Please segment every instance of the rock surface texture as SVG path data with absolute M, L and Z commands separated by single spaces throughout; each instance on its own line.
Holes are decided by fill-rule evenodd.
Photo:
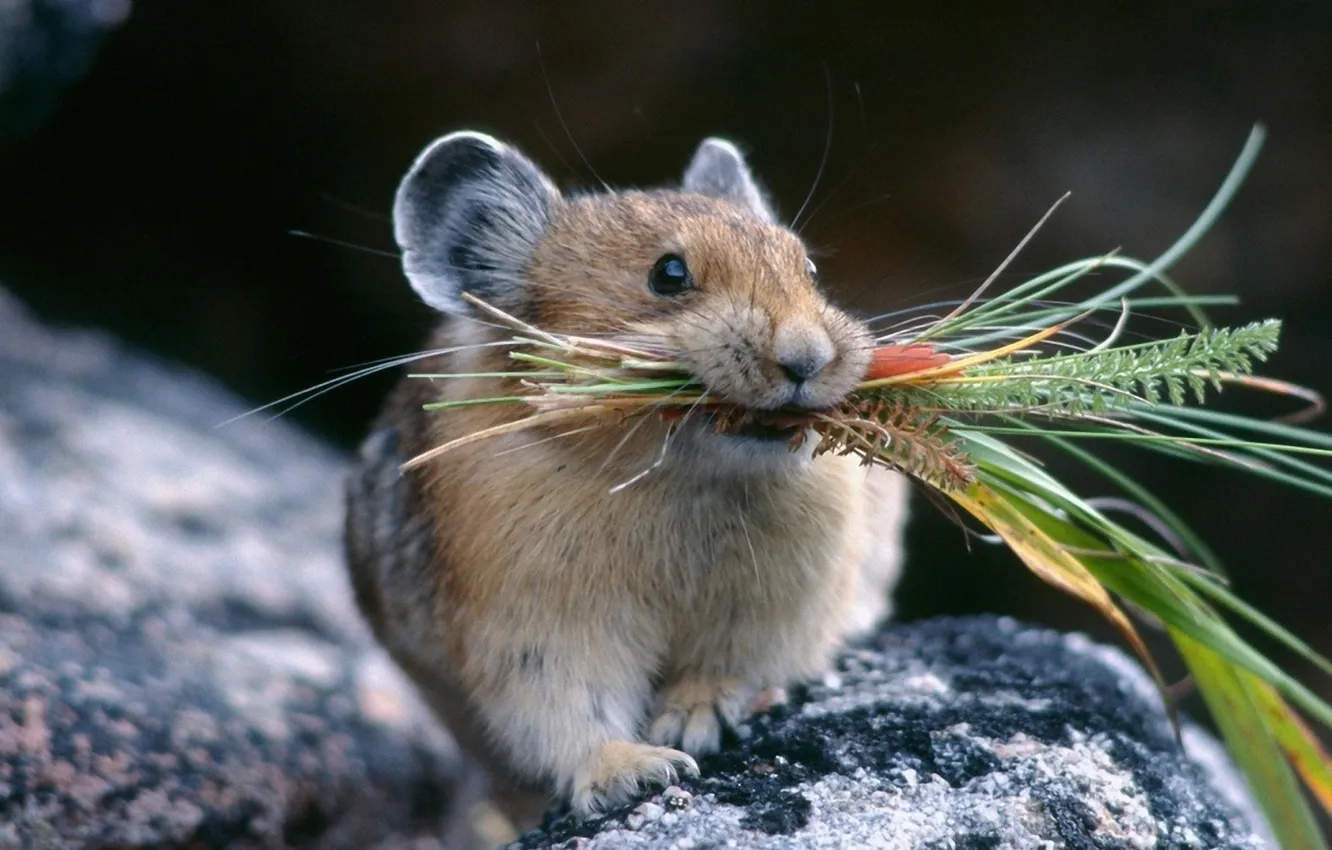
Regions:
M 374 646 L 352 604 L 339 559 L 342 457 L 290 427 L 247 420 L 219 429 L 218 424 L 244 410 L 242 402 L 197 376 L 138 357 L 97 334 L 47 331 L 31 322 L 0 291 L 0 848 L 114 848 L 389 847 L 420 837 L 432 848 L 458 772 L 452 741 L 437 730 L 391 663 Z
M 1000 848 L 1069 848 L 1073 850 L 1268 847 L 1271 841 L 1251 828 L 1258 821 L 1218 744 L 1194 728 L 1185 727 L 1186 756 L 1179 748 L 1150 681 L 1126 655 L 1076 635 L 1066 636 L 992 617 L 919 622 L 886 628 L 873 643 L 847 652 L 829 681 L 796 691 L 789 704 L 751 722 L 744 746 L 701 761 L 702 776 L 598 822 L 578 824 L 569 818 L 554 818 L 515 846 L 582 848 L 890 848 L 894 850 L 996 850 Z
M 43 329 L 0 293 L 0 848 L 443 848 L 445 815 L 465 776 L 454 749 L 370 638 L 353 609 L 340 561 L 341 480 L 345 459 L 290 427 L 248 420 L 218 429 L 244 405 L 204 379 L 126 351 L 101 335 Z M 897 625 L 844 657 L 835 679 L 796 690 L 789 704 L 751 722 L 746 739 L 704 762 L 704 776 L 593 823 L 555 816 L 516 847 L 654 848 L 764 847 L 1007 848 L 1229 848 L 1265 846 L 1234 776 L 1210 739 L 1188 730 L 1189 758 L 1180 753 L 1144 674 L 1119 652 L 1003 620 L 978 618 Z

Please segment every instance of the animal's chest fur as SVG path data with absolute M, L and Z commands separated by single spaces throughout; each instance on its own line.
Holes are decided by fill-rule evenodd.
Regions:
M 436 474 L 436 502 L 446 575 L 444 592 L 473 612 L 470 623 L 508 623 L 521 631 L 545 632 L 555 627 L 591 636 L 604 631 L 639 633 L 653 643 L 671 643 L 675 635 L 709 622 L 720 628 L 737 621 L 787 616 L 822 596 L 844 565 L 849 483 L 836 467 L 816 461 L 812 468 L 776 480 L 763 476 L 718 477 L 701 481 L 697 469 L 678 476 L 667 470 L 612 493 L 612 488 L 625 480 L 624 470 L 600 470 L 551 445 L 529 448 L 522 466 L 505 461 L 510 457 L 446 458 Z M 460 526 L 471 530 L 466 536 L 451 533 Z M 496 453 L 508 447 L 501 438 Z
M 805 482 L 788 482 L 780 486 L 764 481 L 734 481 L 699 488 L 676 500 L 665 510 L 639 512 L 636 532 L 625 539 L 628 547 L 613 557 L 639 561 L 649 596 L 643 601 L 681 623 L 742 617 L 745 609 L 782 609 L 797 605 L 829 580 L 828 572 L 837 569 L 847 517 L 841 515 L 837 498 L 818 491 Z

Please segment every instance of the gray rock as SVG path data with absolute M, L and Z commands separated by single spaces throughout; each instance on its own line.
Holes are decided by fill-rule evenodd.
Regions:
M 194 374 L 145 359 L 96 334 L 49 331 L 31 322 L 0 292 L 0 780 L 0 847 L 343 847 L 438 846 L 441 815 L 459 776 L 456 752 L 387 658 L 376 648 L 353 608 L 340 561 L 341 456 L 284 424 L 247 420 L 222 428 L 215 426 L 244 409 L 240 401 Z
M 43 329 L 0 294 L 0 848 L 442 848 L 447 808 L 473 794 L 452 744 L 371 639 L 354 611 L 340 561 L 342 456 L 284 424 L 251 419 L 216 428 L 245 407 L 200 376 L 130 353 L 100 334 Z M 791 703 L 749 723 L 744 740 L 703 762 L 704 776 L 584 824 L 558 813 L 517 845 L 603 848 L 808 847 L 962 848 L 1263 847 L 1241 785 L 1215 742 L 1189 726 L 1181 753 L 1145 675 L 1120 652 L 1004 620 L 979 618 L 898 625 L 844 656 L 835 678 L 793 691 Z
M 0 130 L 19 131 L 30 129 L 48 115 L 65 89 L 77 81 L 87 72 L 104 36 L 127 18 L 131 10 L 131 0 L 3 0 L 0 4 Z
M 702 777 L 597 821 L 579 823 L 566 815 L 549 817 L 543 829 L 525 836 L 514 848 L 560 847 L 611 850 L 615 848 L 883 848 L 887 850 L 1037 848 L 1257 848 L 1271 845 L 1228 762 L 1208 736 L 1188 725 L 1181 752 L 1149 678 L 1124 654 L 1086 640 L 993 618 L 939 619 L 887 628 L 872 643 L 845 653 L 835 677 L 793 693 L 791 703 L 751 722 L 742 745 L 701 761 Z M 650 804 L 667 813 L 648 817 Z

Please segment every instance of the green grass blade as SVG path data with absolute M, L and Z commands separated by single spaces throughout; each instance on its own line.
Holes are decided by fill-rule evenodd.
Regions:
M 546 378 L 562 378 L 565 373 L 558 371 L 499 371 L 497 372 L 487 372 L 425 373 L 409 373 L 406 377 L 432 380 L 439 379 L 458 379 L 473 378 L 492 379 L 515 378 L 537 379 Z
M 1153 410 L 1156 415 L 1169 417 L 1173 419 L 1184 419 L 1236 430 L 1253 431 L 1267 435 L 1273 438 L 1293 443 L 1332 449 L 1332 435 L 1306 428 L 1209 409 L 1161 405 Z
M 684 390 L 681 379 L 675 378 L 630 381 L 619 380 L 600 384 L 580 384 L 554 385 L 546 388 L 548 392 L 582 395 L 594 395 L 654 392 L 661 390 Z
M 1288 764 L 1252 694 L 1252 676 L 1236 669 L 1211 650 L 1184 634 L 1171 629 L 1171 634 L 1230 750 L 1248 780 L 1250 788 L 1283 850 L 1328 850 L 1312 812 L 1303 796 L 1294 772 Z
M 1043 532 L 1074 551 L 1119 550 L 1120 557 L 1079 556 L 1079 560 L 1108 588 L 1236 664 L 1248 669 L 1272 685 L 1321 722 L 1332 727 L 1332 708 L 1314 693 L 1244 641 L 1181 576 L 1189 571 L 1154 561 L 1167 553 L 1113 522 L 1003 444 L 980 435 L 961 435 L 981 480 L 1003 492 L 1028 494 L 1036 500 L 1013 499 L 1013 506 L 1024 513 Z M 1067 513 L 1064 517 L 1049 508 Z M 1074 523 L 1076 519 L 1091 531 Z
M 1286 452 L 1301 450 L 1298 446 L 1287 445 L 1279 446 L 1256 444 L 1242 445 L 1246 455 L 1256 460 L 1266 462 L 1234 466 L 1256 475 L 1293 486 L 1332 499 L 1332 472 L 1289 456 Z M 1170 415 L 1163 415 L 1147 410 L 1134 410 L 1133 415 L 1135 419 L 1173 428 L 1205 438 L 1222 438 L 1232 440 L 1237 446 L 1243 442 L 1220 431 L 1195 424 L 1176 415 L 1181 408 L 1174 408 Z M 1329 452 L 1332 447 L 1320 445 L 1306 447 L 1306 451 Z M 1319 484 L 1318 480 L 1325 481 L 1329 484 Z M 1278 466 L 1294 472 L 1282 471 Z M 1149 442 L 1150 447 L 1157 447 Z
M 1014 314 L 1000 326 L 1002 329 L 957 338 L 949 337 L 936 339 L 935 344 L 942 349 L 978 350 L 991 343 L 1011 339 L 1018 335 L 1065 321 L 1085 312 L 1083 303 L 1069 302 L 1060 306 L 1040 308 Z M 1187 310 L 1199 328 L 1206 329 L 1215 326 L 1201 309 L 1204 306 L 1233 306 L 1239 303 L 1238 297 L 1224 295 L 1183 295 L 1177 296 L 1125 298 L 1127 309 L 1136 314 L 1148 309 L 1181 308 Z M 1096 307 L 1098 311 L 1119 312 L 1123 307 L 1119 304 Z M 967 326 L 980 331 L 993 326 L 986 324 L 971 324 Z M 1143 265 L 1134 261 L 1136 267 Z M 1178 288 L 1172 281 L 1171 286 Z
M 1125 280 L 1080 303 L 1077 312 L 1108 304 L 1116 304 L 1124 297 L 1152 281 L 1162 282 L 1171 293 L 1181 298 L 1185 294 L 1178 285 L 1164 277 L 1165 273 L 1209 231 L 1241 186 L 1262 147 L 1266 134 L 1262 125 L 1255 125 L 1225 180 L 1197 218 L 1179 239 L 1148 265 L 1112 257 L 1085 260 L 1066 265 L 1031 280 L 949 322 L 935 327 L 920 336 L 921 340 L 953 333 L 982 321 L 990 321 L 1057 291 L 1096 269 L 1111 266 L 1128 266 L 1136 272 Z M 1200 311 L 1194 318 L 1202 327 L 1210 326 L 1207 317 Z
M 461 407 L 495 404 L 518 403 L 527 402 L 531 396 L 503 396 L 501 397 L 473 398 L 457 400 L 434 402 L 423 404 L 422 408 L 426 410 L 440 410 Z
M 1257 158 L 1266 137 L 1266 130 L 1260 125 L 1254 125 L 1241 151 L 1222 184 L 1196 220 L 1174 244 L 1134 276 L 1087 301 L 1087 306 L 1117 302 L 1119 298 L 1162 274 L 1170 268 L 1207 234 L 1238 191 Z
M 1206 542 L 1186 522 L 1150 491 L 1112 466 L 1089 452 L 1061 438 L 1041 435 L 1044 440 L 1068 454 L 1115 485 L 1163 522 L 1179 537 L 1181 541 L 1205 568 L 1220 576 L 1226 575 L 1222 561 Z M 1024 421 L 1006 417 L 1010 421 L 1020 425 Z M 1040 430 L 1033 425 L 1033 430 Z
M 1313 664 L 1327 674 L 1332 675 L 1332 661 L 1320 654 L 1305 642 L 1258 610 L 1242 600 L 1224 586 L 1207 577 L 1183 571 L 1179 577 L 1204 594 L 1248 621 L 1301 657 Z

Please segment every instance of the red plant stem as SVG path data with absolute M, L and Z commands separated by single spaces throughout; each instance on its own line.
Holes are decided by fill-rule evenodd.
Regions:
M 909 344 L 893 344 L 876 347 L 869 368 L 864 380 L 878 380 L 940 367 L 948 363 L 951 359 L 949 355 L 938 351 L 934 346 L 926 343 L 913 343 Z

